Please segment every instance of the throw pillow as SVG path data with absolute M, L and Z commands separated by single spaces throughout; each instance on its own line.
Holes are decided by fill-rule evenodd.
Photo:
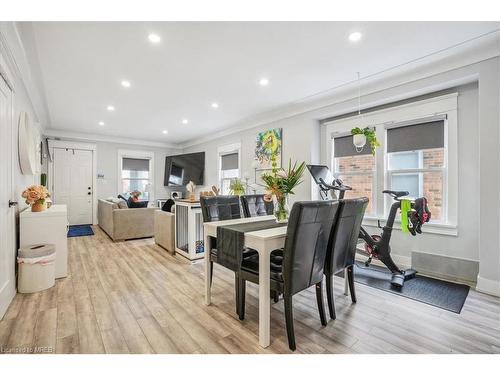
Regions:
M 136 202 L 133 201 L 132 197 L 130 197 L 127 202 L 129 208 L 146 208 L 148 204 L 148 201 L 144 201 Z
M 118 208 L 121 209 L 127 209 L 129 208 L 127 202 L 123 200 L 120 200 L 119 204 L 118 202 Z

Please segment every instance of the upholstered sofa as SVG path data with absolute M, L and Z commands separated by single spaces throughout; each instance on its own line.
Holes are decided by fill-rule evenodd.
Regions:
M 157 210 L 154 214 L 154 235 L 155 243 L 165 249 L 170 253 L 175 254 L 175 214 L 170 212 L 166 212 L 161 210 Z
M 114 241 L 151 237 L 154 235 L 154 213 L 159 209 L 155 207 L 149 208 L 119 208 L 118 204 L 107 200 L 100 199 L 98 202 L 98 223 L 102 230 L 106 232 Z

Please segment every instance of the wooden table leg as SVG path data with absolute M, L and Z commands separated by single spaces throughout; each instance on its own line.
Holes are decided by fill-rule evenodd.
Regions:
M 263 250 L 256 249 L 259 253 L 259 343 L 263 348 L 270 346 L 270 253 Z
M 211 288 L 210 281 L 211 277 L 210 258 L 211 245 L 210 236 L 205 235 L 204 238 L 204 248 L 205 270 L 205 304 L 210 306 L 211 302 Z

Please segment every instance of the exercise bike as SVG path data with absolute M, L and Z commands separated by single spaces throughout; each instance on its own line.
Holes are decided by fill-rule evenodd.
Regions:
M 401 207 L 401 199 L 410 194 L 406 191 L 398 191 L 384 190 L 383 193 L 391 196 L 395 201 L 392 205 L 384 228 L 378 222 L 378 227 L 382 229 L 381 235 L 370 235 L 362 226 L 358 237 L 365 242 L 364 253 L 368 258 L 365 262 L 365 266 L 369 267 L 373 259 L 378 259 L 392 272 L 391 285 L 397 288 L 402 288 L 405 281 L 415 277 L 417 271 L 413 269 L 402 270 L 395 263 L 391 257 L 390 239 L 397 212 Z M 334 177 L 327 166 L 319 165 L 306 165 L 311 174 L 315 182 L 319 186 L 321 196 L 324 200 L 331 199 L 343 199 L 346 191 L 353 189 L 349 186 L 345 185 L 342 180 Z M 411 202 L 411 209 L 408 215 L 408 229 L 413 236 L 422 233 L 421 228 L 424 223 L 430 220 L 431 214 L 427 206 L 427 202 L 426 198 L 418 198 Z M 331 181 L 329 184 L 325 181 Z

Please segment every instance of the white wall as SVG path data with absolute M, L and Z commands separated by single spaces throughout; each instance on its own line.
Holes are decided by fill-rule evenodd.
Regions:
M 27 206 L 21 197 L 21 193 L 27 186 L 35 183 L 39 183 L 39 175 L 23 175 L 19 164 L 18 151 L 18 124 L 20 113 L 24 111 L 27 112 L 31 122 L 34 124 L 39 136 L 40 136 L 43 124 L 39 124 L 39 114 L 35 109 L 32 103 L 37 100 L 36 95 L 33 91 L 28 92 L 28 88 L 33 89 L 31 78 L 25 58 L 23 47 L 19 40 L 15 29 L 12 23 L 0 23 L 0 54 L 9 72 L 9 78 L 14 87 L 13 98 L 13 126 L 12 130 L 13 159 L 14 163 L 13 168 L 13 197 L 19 202 L 18 211 L 24 210 Z
M 120 177 L 118 167 L 118 150 L 136 150 L 150 152 L 154 152 L 154 180 L 153 185 L 155 194 L 153 199 L 160 199 L 169 198 L 171 188 L 163 186 L 164 176 L 165 160 L 166 156 L 180 153 L 181 150 L 164 147 L 154 147 L 146 145 L 130 144 L 88 140 L 84 141 L 69 137 L 58 137 L 58 139 L 70 141 L 96 144 L 97 164 L 96 174 L 103 174 L 105 178 L 97 178 L 96 194 L 98 199 L 102 198 L 115 197 L 123 191 L 118 191 L 118 183 Z
M 406 236 L 395 230 L 392 246 L 396 258 L 408 262 L 412 251 L 418 251 L 465 259 L 479 262 L 478 288 L 493 294 L 500 294 L 500 239 L 497 233 L 500 229 L 498 210 L 500 204 L 497 197 L 500 173 L 498 159 L 500 135 L 498 131 L 499 125 L 499 59 L 495 57 L 483 61 L 444 71 L 436 75 L 434 67 L 426 67 L 377 83 L 371 83 L 361 89 L 365 94 L 362 100 L 366 107 L 449 88 L 459 86 L 458 113 L 459 182 L 457 187 L 459 196 L 458 236 L 452 236 L 426 233 L 416 238 Z M 206 151 L 206 185 L 217 184 L 217 147 L 234 142 L 242 142 L 242 172 L 248 171 L 253 176 L 251 165 L 256 133 L 261 130 L 276 127 L 283 127 L 284 161 L 289 159 L 310 162 L 321 161 L 326 164 L 326 152 L 324 143 L 325 131 L 318 120 L 350 112 L 356 107 L 356 100 L 351 94 L 350 99 L 332 97 L 328 105 L 318 105 L 318 109 L 295 115 L 199 144 L 185 147 L 183 152 Z M 317 197 L 315 187 L 310 184 L 310 176 L 306 174 L 304 183 L 298 188 L 295 200 L 306 200 Z M 389 88 L 387 82 L 394 83 Z

